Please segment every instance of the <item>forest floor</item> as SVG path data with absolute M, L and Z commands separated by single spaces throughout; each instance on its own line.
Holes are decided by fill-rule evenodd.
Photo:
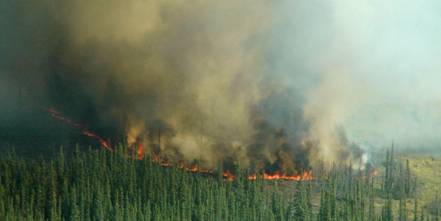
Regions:
M 428 155 L 417 155 L 419 156 L 411 155 L 407 155 L 400 158 L 409 160 L 409 166 L 412 173 L 414 175 L 417 177 L 417 197 L 420 202 L 420 205 L 424 206 L 430 203 L 435 200 L 436 196 L 441 193 L 441 158 Z

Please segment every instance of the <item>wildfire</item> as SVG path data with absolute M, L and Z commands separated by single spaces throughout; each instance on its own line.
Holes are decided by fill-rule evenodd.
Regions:
M 84 126 L 80 124 L 75 122 L 68 118 L 63 116 L 61 113 L 56 110 L 52 108 L 45 108 L 46 111 L 55 119 L 64 123 L 81 131 L 82 134 L 86 136 L 94 139 L 98 141 L 102 147 L 108 150 L 112 151 L 112 149 L 110 146 L 109 142 L 107 141 L 96 133 L 88 129 Z
M 137 156 L 138 160 L 142 160 L 144 155 L 144 152 L 142 143 L 139 143 L 138 146 L 137 152 Z
M 379 172 L 375 167 L 370 174 L 371 177 L 375 177 L 379 176 Z
M 100 144 L 100 145 L 106 149 L 111 151 L 112 150 L 109 143 L 104 139 L 95 133 L 91 131 L 86 129 L 82 129 L 82 134 L 89 137 L 94 139 L 97 140 Z
M 308 181 L 313 179 L 312 172 L 310 171 L 305 171 L 301 174 L 293 175 L 282 174 L 281 172 L 275 172 L 274 174 L 264 173 L 262 179 L 267 180 L 282 180 L 301 181 Z M 248 179 L 252 180 L 256 180 L 257 178 L 256 174 L 251 176 L 248 176 Z
M 360 177 L 363 179 L 367 179 L 379 176 L 380 174 L 377 168 L 371 168 L 370 172 L 369 170 L 367 174 L 368 175 L 364 175 Z
M 208 169 L 202 168 L 196 164 L 187 165 L 183 160 L 179 164 L 174 164 L 170 161 L 166 159 L 162 159 L 158 156 L 152 158 L 152 160 L 162 166 L 167 168 L 171 167 L 175 167 L 183 170 L 189 172 L 194 173 L 205 174 L 214 176 L 218 172 Z M 263 173 L 259 178 L 265 180 L 276 180 L 297 181 L 309 181 L 314 179 L 311 171 L 304 171 L 303 173 L 294 175 L 283 174 L 282 172 L 278 171 L 272 174 L 267 172 Z M 228 170 L 222 171 L 222 176 L 225 180 L 232 181 L 236 180 L 236 175 Z M 257 180 L 259 175 L 254 174 L 246 177 L 249 180 Z
M 223 175 L 223 177 L 229 181 L 234 181 L 236 178 L 234 174 L 233 174 L 229 171 L 224 171 L 222 175 Z
M 96 133 L 90 130 L 86 127 L 64 116 L 58 111 L 52 108 L 45 108 L 46 111 L 55 119 L 81 131 L 82 134 L 86 136 L 94 139 L 98 141 L 102 147 L 112 152 L 112 149 L 108 141 L 107 141 Z M 180 169 L 193 173 L 197 173 L 214 175 L 217 173 L 212 170 L 201 168 L 197 163 L 189 164 L 184 161 L 182 161 L 177 164 L 175 164 L 169 160 L 164 158 L 157 154 L 151 152 L 151 158 L 153 162 L 157 163 L 163 167 L 171 167 L 175 166 Z M 261 179 L 266 180 L 276 180 L 299 181 L 308 181 L 313 179 L 311 171 L 306 171 L 301 174 L 293 175 L 288 175 L 279 171 L 271 174 L 266 172 L 261 176 Z M 144 147 L 142 143 L 138 142 L 136 150 L 136 158 L 141 161 L 144 157 Z M 233 181 L 236 179 L 236 175 L 229 171 L 226 170 L 221 173 L 223 178 L 229 181 Z M 247 180 L 257 180 L 258 176 L 256 174 L 247 176 Z M 373 176 L 377 176 L 378 172 L 375 170 Z
M 298 181 L 309 181 L 313 179 L 313 177 L 311 171 L 305 171 L 304 173 L 296 175 L 290 175 L 282 174 L 281 172 L 277 172 L 273 174 L 266 173 L 266 172 L 262 175 L 261 179 L 266 180 L 277 180 Z M 222 174 L 224 178 L 228 180 L 229 181 L 233 181 L 237 178 L 234 174 L 229 171 L 224 171 Z M 257 180 L 258 175 L 254 174 L 255 175 L 250 175 L 246 178 L 249 180 Z

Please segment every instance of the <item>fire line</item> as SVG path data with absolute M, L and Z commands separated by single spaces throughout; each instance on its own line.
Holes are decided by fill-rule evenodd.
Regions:
M 113 151 L 108 141 L 107 141 L 96 133 L 90 130 L 86 127 L 64 116 L 58 111 L 52 108 L 44 108 L 53 118 L 68 125 L 81 131 L 82 134 L 88 137 L 98 141 L 103 148 L 110 151 Z M 291 175 L 284 174 L 279 171 L 271 174 L 266 172 L 262 174 L 261 179 L 266 180 L 275 180 L 298 181 L 309 181 L 313 179 L 311 171 L 306 171 L 301 174 Z M 159 156 L 154 154 L 151 159 L 163 167 L 171 167 L 176 166 L 181 169 L 189 172 L 207 174 L 213 175 L 216 173 L 211 170 L 201 168 L 197 165 L 193 165 L 189 166 L 182 162 L 180 164 L 176 165 L 169 161 L 163 159 Z M 138 143 L 136 150 L 136 158 L 141 161 L 144 157 L 144 148 L 142 143 Z M 229 171 L 226 170 L 221 173 L 223 178 L 229 181 L 233 181 L 236 179 L 236 175 Z M 245 177 L 249 180 L 257 180 L 258 176 L 255 174 Z
M 76 122 L 75 122 L 68 118 L 63 116 L 60 112 L 52 108 L 45 108 L 46 111 L 55 119 L 81 131 L 82 134 L 86 136 L 94 139 L 98 141 L 102 147 L 112 152 L 112 148 L 110 146 L 109 142 L 107 141 L 96 133 L 88 129 L 84 126 Z

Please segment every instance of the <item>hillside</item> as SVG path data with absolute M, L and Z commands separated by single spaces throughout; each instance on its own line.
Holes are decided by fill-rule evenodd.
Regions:
M 435 217 L 439 210 L 433 203 L 441 180 L 438 169 L 441 165 L 441 160 L 424 157 L 409 158 L 409 169 L 402 163 L 404 158 L 394 159 L 391 154 L 382 166 L 377 164 L 380 173 L 371 174 L 370 170 L 358 171 L 346 166 L 334 166 L 330 170 L 313 172 L 314 178 L 310 181 L 265 180 L 262 176 L 250 180 L 246 170 L 230 171 L 236 175 L 233 181 L 216 170 L 202 173 L 193 172 L 175 167 L 165 167 L 148 158 L 138 160 L 121 147 L 115 152 L 77 149 L 71 154 L 66 154 L 62 151 L 51 160 L 42 158 L 32 159 L 19 157 L 12 152 L 3 153 L 0 158 L 0 220 L 169 220 L 325 220 L 358 220 L 362 221 L 381 220 L 413 220 L 415 196 L 418 200 L 416 220 L 425 220 L 430 217 Z M 416 173 L 417 183 L 412 183 L 415 177 Z

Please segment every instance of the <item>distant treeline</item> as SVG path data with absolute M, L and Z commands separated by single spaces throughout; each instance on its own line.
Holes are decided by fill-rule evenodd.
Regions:
M 312 181 L 294 182 L 283 181 L 247 180 L 246 171 L 235 170 L 237 177 L 234 181 L 225 180 L 220 173 L 212 175 L 192 173 L 175 168 L 164 168 L 149 159 L 138 160 L 122 147 L 114 151 L 76 149 L 73 154 L 65 155 L 62 149 L 57 157 L 51 160 L 42 159 L 25 160 L 12 152 L 0 156 L 0 220 L 128 220 L 169 221 L 192 220 L 196 221 L 217 220 L 257 220 L 268 221 L 297 220 L 338 221 L 342 220 L 369 221 L 384 221 L 397 220 L 401 221 L 438 220 L 438 205 L 430 209 L 421 209 L 414 198 L 417 187 L 415 178 L 410 172 L 408 164 L 399 162 L 393 158 L 393 151 L 388 151 L 386 158 L 381 170 L 381 175 L 372 174 L 373 168 L 354 169 L 350 166 L 335 166 L 329 171 L 322 173 Z M 408 205 L 411 200 L 412 207 Z

